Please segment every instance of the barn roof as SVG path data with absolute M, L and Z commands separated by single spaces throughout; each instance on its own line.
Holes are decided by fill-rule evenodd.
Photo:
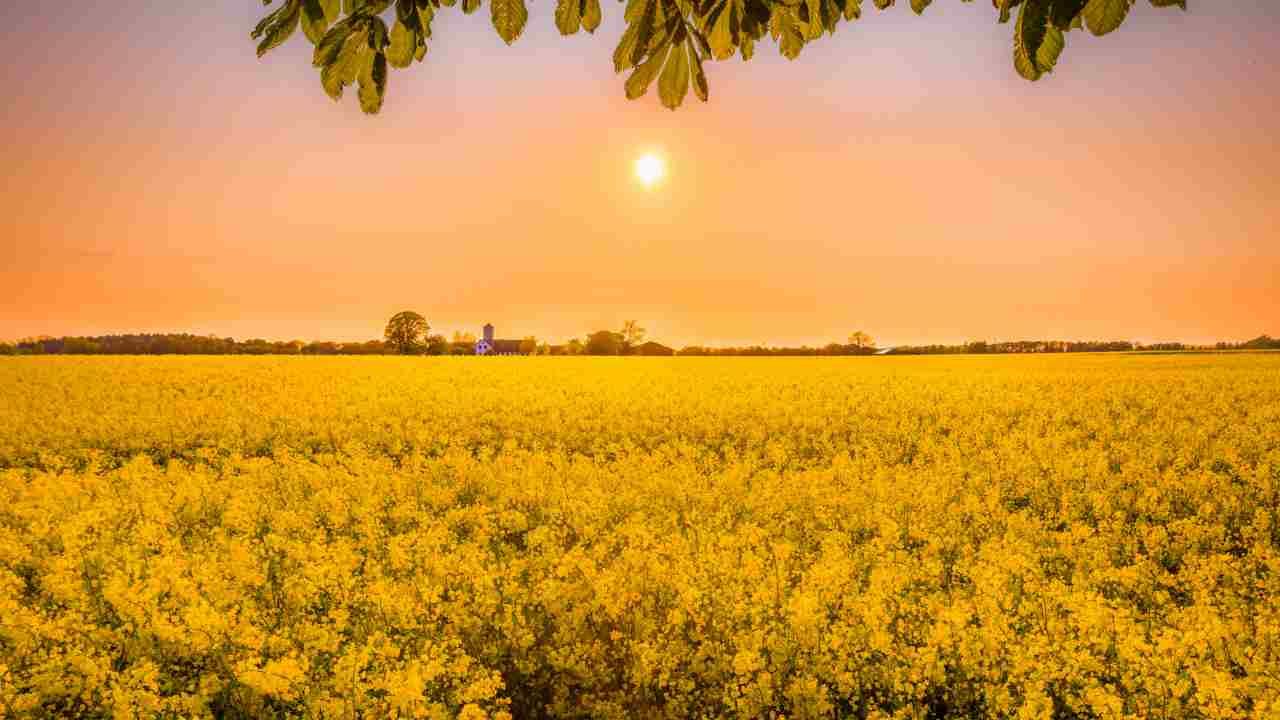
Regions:
M 671 348 L 654 341 L 648 341 L 637 347 L 641 355 L 673 355 L 675 351 Z

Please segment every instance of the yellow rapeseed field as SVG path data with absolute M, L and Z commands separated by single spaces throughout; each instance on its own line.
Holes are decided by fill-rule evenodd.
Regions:
M 0 717 L 848 718 L 1280 718 L 1280 355 L 1245 355 L 884 358 L 16 358 L 0 361 Z

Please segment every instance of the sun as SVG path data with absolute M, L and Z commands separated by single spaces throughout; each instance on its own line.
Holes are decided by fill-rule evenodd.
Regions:
M 644 187 L 651 187 L 658 183 L 666 174 L 665 161 L 655 153 L 649 152 L 638 158 L 635 163 L 635 175 Z

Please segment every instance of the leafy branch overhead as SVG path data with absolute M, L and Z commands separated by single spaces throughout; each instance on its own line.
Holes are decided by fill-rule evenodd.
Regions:
M 863 0 L 623 0 L 626 28 L 613 55 L 615 72 L 629 72 L 624 86 L 628 99 L 643 96 L 656 81 L 660 100 L 667 108 L 678 108 L 691 88 L 702 101 L 710 95 L 703 63 L 737 56 L 750 60 L 759 41 L 772 41 L 786 58 L 795 59 L 807 43 L 834 32 L 841 22 L 853 22 L 861 18 Z M 480 8 L 481 0 L 284 0 L 252 30 L 259 56 L 284 43 L 299 27 L 315 47 L 313 59 L 326 94 L 338 101 L 348 86 L 357 85 L 360 105 L 367 114 L 380 111 L 386 92 L 389 66 L 403 69 L 427 56 L 435 13 L 460 3 L 462 12 L 469 15 Z M 1104 35 L 1121 26 L 1135 0 L 991 0 L 1002 24 L 1014 19 L 1013 64 L 1019 74 L 1033 81 L 1052 71 L 1064 49 L 1068 31 L 1085 28 L 1095 35 Z M 601 0 L 556 0 L 555 25 L 563 35 L 596 31 L 602 20 Z M 509 45 L 520 37 L 528 21 L 527 0 L 489 0 L 491 22 L 498 35 Z M 1186 0 L 1149 0 L 1153 6 L 1186 8 Z M 922 14 L 933 0 L 908 0 L 915 13 Z M 892 6 L 896 0 L 869 0 L 880 11 Z

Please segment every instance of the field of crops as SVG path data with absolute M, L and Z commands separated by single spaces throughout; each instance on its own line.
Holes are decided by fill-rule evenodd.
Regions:
M 16 358 L 0 361 L 0 717 L 14 717 L 843 718 L 1280 718 L 1280 355 L 880 358 Z

